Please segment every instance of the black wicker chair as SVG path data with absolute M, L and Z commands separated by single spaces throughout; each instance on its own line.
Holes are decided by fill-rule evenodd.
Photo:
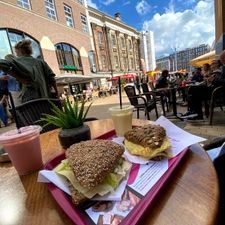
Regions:
M 153 96 L 152 94 L 152 99 L 150 101 L 146 101 L 146 100 L 143 96 L 139 95 L 136 95 L 135 89 L 134 86 L 129 85 L 124 88 L 124 89 L 126 93 L 128 98 L 129 98 L 130 104 L 134 106 L 134 108 L 137 112 L 137 118 L 139 118 L 139 111 L 141 110 L 145 111 L 145 115 L 146 115 L 148 120 L 150 120 L 150 117 L 149 112 L 150 112 L 154 109 L 155 109 L 156 115 L 157 119 L 158 118 L 158 114 L 157 107 L 154 94 Z M 141 102 L 138 101 L 141 100 Z
M 166 116 L 165 108 L 165 104 L 167 108 L 167 111 L 169 111 L 168 105 L 167 98 L 164 94 L 164 93 L 154 90 L 150 91 L 148 87 L 148 84 L 146 83 L 142 83 L 141 85 L 143 93 L 146 97 L 147 101 L 151 101 L 152 99 L 152 94 L 154 93 L 155 95 L 156 103 L 159 102 L 161 104 L 163 112 L 163 115 Z
M 32 100 L 17 106 L 15 108 L 18 119 L 19 126 L 21 127 L 31 125 L 38 125 L 42 126 L 46 123 L 42 122 L 37 122 L 43 115 L 44 114 L 53 114 L 52 111 L 52 104 L 51 106 L 50 101 L 54 104 L 61 109 L 62 108 L 61 101 L 58 99 L 44 98 L 40 98 L 42 99 L 38 99 Z M 49 125 L 45 127 L 44 127 L 41 132 L 42 133 L 58 128 L 57 126 L 53 125 Z M 11 112 L 14 118 L 14 116 L 12 110 L 10 109 Z
M 48 114 L 52 115 L 53 114 L 52 110 L 52 106 L 50 103 L 50 101 L 55 104 L 58 108 L 62 109 L 62 104 L 60 100 L 58 99 L 44 98 L 40 98 L 42 99 L 38 99 L 32 100 L 17 106 L 15 108 L 18 119 L 19 127 L 21 127 L 31 125 L 38 125 L 43 126 L 45 123 L 41 121 L 37 121 L 44 115 L 42 114 Z M 43 133 L 59 128 L 56 126 L 51 124 L 41 129 L 43 130 L 40 132 Z M 87 121 L 99 120 L 95 117 L 89 117 L 84 120 Z M 9 109 L 11 113 L 14 117 L 12 109 Z
M 212 125 L 214 110 L 215 107 L 220 107 L 220 108 L 223 112 L 223 107 L 225 104 L 225 88 L 224 86 L 220 86 L 220 87 L 215 88 L 212 93 L 209 106 L 209 124 Z

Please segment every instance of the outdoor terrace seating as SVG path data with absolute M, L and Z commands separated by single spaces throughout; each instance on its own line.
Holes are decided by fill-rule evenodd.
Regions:
M 124 88 L 124 89 L 130 102 L 134 107 L 137 112 L 137 118 L 139 118 L 139 111 L 141 110 L 145 112 L 145 116 L 146 115 L 148 120 L 150 119 L 150 115 L 149 112 L 151 112 L 154 108 L 156 115 L 157 119 L 158 118 L 158 114 L 156 102 L 155 97 L 156 96 L 152 94 L 151 93 L 152 97 L 148 102 L 143 96 L 139 95 L 136 95 L 135 88 L 134 86 L 129 85 Z

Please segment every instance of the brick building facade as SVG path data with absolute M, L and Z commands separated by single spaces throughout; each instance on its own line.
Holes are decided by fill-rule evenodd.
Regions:
M 96 72 L 103 74 L 110 74 L 114 76 L 126 73 L 132 73 L 136 74 L 140 73 L 140 47 L 139 49 L 140 41 L 139 32 L 134 28 L 129 26 L 122 22 L 118 13 L 117 13 L 115 19 L 93 8 L 88 7 L 91 29 L 95 51 L 95 60 L 96 64 L 92 66 Z
M 28 37 L 35 41 L 40 46 L 40 54 L 51 67 L 57 76 L 61 74 L 70 73 L 87 75 L 90 74 L 90 66 L 88 58 L 88 52 L 92 50 L 87 19 L 87 7 L 85 2 L 81 0 L 54 0 L 28 0 L 24 1 L 20 0 L 0 0 L 0 39 L 2 43 L 0 44 L 0 58 L 3 58 L 5 55 L 13 52 L 13 38 Z M 5 45 L 10 46 L 6 49 Z

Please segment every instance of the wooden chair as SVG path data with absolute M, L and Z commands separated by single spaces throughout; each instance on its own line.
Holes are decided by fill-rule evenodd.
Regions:
M 140 95 L 136 95 L 135 89 L 134 86 L 129 85 L 124 88 L 124 89 L 126 93 L 128 98 L 129 98 L 130 104 L 134 106 L 134 107 L 137 112 L 137 118 L 139 118 L 139 111 L 141 110 L 145 111 L 145 115 L 146 115 L 148 120 L 150 120 L 150 117 L 149 112 L 150 112 L 154 109 L 155 109 L 156 115 L 157 119 L 158 118 L 158 114 L 156 102 L 155 97 L 153 94 L 152 97 L 151 101 L 147 101 L 144 97 Z M 138 101 L 141 100 L 142 102 Z
M 213 116 L 214 112 L 214 108 L 216 107 L 220 107 L 220 108 L 223 112 L 223 107 L 225 104 L 225 88 L 224 86 L 220 86 L 220 87 L 215 88 L 212 93 L 210 100 L 209 107 L 209 124 L 212 125 Z

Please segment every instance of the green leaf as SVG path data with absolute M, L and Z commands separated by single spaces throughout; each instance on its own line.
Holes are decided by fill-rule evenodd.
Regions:
M 53 102 L 49 101 L 49 102 L 52 106 L 52 110 L 55 114 L 59 116 L 63 116 L 64 112 L 56 106 Z
M 86 102 L 87 101 L 82 100 L 82 101 L 79 113 L 78 118 L 78 120 L 82 121 L 83 114 L 84 110 L 84 106 Z
M 93 102 L 91 102 L 87 108 L 83 116 L 82 121 L 84 121 L 87 115 L 87 113 L 88 113 L 91 106 Z
M 75 117 L 76 119 L 76 115 L 71 105 L 72 104 L 68 104 L 68 107 L 70 112 L 74 119 Z
M 81 104 L 79 109 L 79 104 L 77 98 L 73 107 L 69 101 L 68 97 L 62 104 L 62 109 L 58 108 L 55 104 L 50 101 L 49 101 L 52 107 L 52 114 L 43 114 L 43 117 L 37 122 L 45 122 L 44 127 L 53 124 L 59 127 L 66 128 L 66 129 L 71 128 L 75 128 L 83 125 L 83 123 L 92 104 L 92 102 L 85 110 L 85 105 L 86 101 L 82 100 Z
M 74 103 L 73 109 L 75 116 L 76 120 L 77 119 L 78 113 L 78 99 L 76 99 L 76 101 Z
M 62 119 L 52 115 L 46 114 L 44 115 L 47 117 L 42 119 L 48 122 L 50 122 L 55 125 L 61 127 L 65 127 L 63 128 L 68 127 L 69 127 L 69 123 L 67 121 L 63 120 Z
M 71 111 L 70 111 L 68 106 L 68 102 L 67 101 L 64 105 L 64 109 L 66 117 L 66 119 L 71 126 L 71 123 L 73 123 L 73 115 L 71 115 Z

